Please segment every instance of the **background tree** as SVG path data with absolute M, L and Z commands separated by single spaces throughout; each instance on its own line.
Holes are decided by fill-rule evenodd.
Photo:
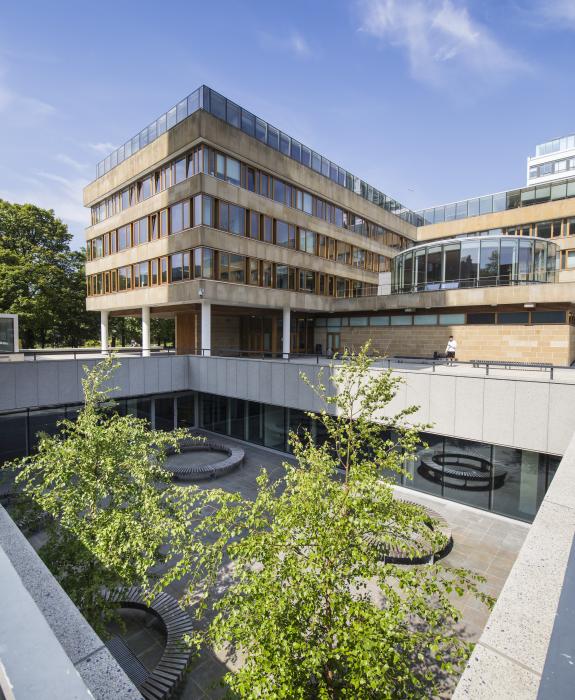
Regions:
M 85 311 L 85 278 L 84 273 L 85 255 L 83 251 L 72 251 L 70 247 L 71 235 L 62 221 L 55 217 L 52 210 L 45 210 L 30 204 L 15 204 L 0 200 L 0 312 L 19 314 L 21 339 L 24 347 L 70 345 L 79 346 L 87 340 L 98 336 L 98 319 L 96 314 Z
M 207 635 L 209 642 L 241 655 L 240 670 L 225 676 L 230 688 L 244 698 L 420 698 L 432 695 L 438 682 L 438 671 L 451 674 L 466 659 L 470 647 L 455 635 L 452 626 L 460 617 L 451 596 L 469 591 L 488 604 L 491 599 L 477 591 L 479 578 L 464 570 L 447 568 L 438 563 L 416 567 L 394 565 L 385 561 L 385 551 L 401 551 L 413 557 L 429 546 L 445 546 L 444 537 L 428 528 L 428 516 L 420 507 L 395 498 L 390 483 L 382 478 L 382 470 L 403 473 L 404 459 L 414 454 L 420 427 L 408 423 L 417 408 L 411 407 L 390 418 L 382 417 L 401 380 L 388 371 L 373 371 L 366 347 L 356 356 L 344 355 L 342 364 L 332 368 L 329 384 L 315 387 L 321 399 L 337 411 L 335 417 L 324 411 L 316 418 L 323 426 L 328 439 L 319 447 L 304 430 L 302 437 L 290 434 L 297 465 L 285 464 L 286 476 L 274 484 L 261 472 L 255 502 L 245 502 L 227 514 L 238 535 L 222 548 L 231 561 L 232 583 L 215 605 L 216 615 Z M 377 533 L 380 547 L 375 548 L 368 537 Z
M 110 318 L 110 333 L 114 346 L 128 346 L 133 342 L 139 346 L 141 342 L 142 332 L 141 318 L 137 317 L 122 316 Z M 168 318 L 160 318 L 152 316 L 150 327 L 150 337 L 152 345 L 165 346 L 173 346 L 175 341 L 175 324 L 174 319 Z
M 109 399 L 110 383 L 116 364 L 110 357 L 96 365 L 83 380 L 85 404 L 75 421 L 61 420 L 59 435 L 42 435 L 36 454 L 5 465 L 7 469 L 20 469 L 17 481 L 39 511 L 48 515 L 47 541 L 38 551 L 56 578 L 98 632 L 105 633 L 106 622 L 114 615 L 114 610 L 101 595 L 103 587 L 113 588 L 119 585 L 140 585 L 152 595 L 183 574 L 177 563 L 184 557 L 187 568 L 194 567 L 197 553 L 204 546 L 194 538 L 192 523 L 202 515 L 210 494 L 192 486 L 184 488 L 170 485 L 171 477 L 163 468 L 167 447 L 177 448 L 179 439 L 189 435 L 185 429 L 168 432 L 150 430 L 147 421 L 130 415 L 119 416 Z M 204 553 L 202 561 L 209 560 L 209 554 Z

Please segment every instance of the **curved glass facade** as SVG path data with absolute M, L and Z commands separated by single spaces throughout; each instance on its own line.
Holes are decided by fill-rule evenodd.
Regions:
M 544 239 L 504 236 L 479 236 L 472 238 L 437 241 L 415 247 L 401 253 L 393 259 L 392 278 L 392 293 L 402 293 L 532 283 L 554 282 L 556 277 L 556 263 L 558 259 L 558 248 L 554 243 Z

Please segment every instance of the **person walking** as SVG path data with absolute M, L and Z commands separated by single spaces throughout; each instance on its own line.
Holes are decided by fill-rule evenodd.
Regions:
M 448 364 L 452 364 L 455 360 L 455 355 L 457 348 L 457 342 L 452 335 L 450 336 L 446 348 L 446 358 Z

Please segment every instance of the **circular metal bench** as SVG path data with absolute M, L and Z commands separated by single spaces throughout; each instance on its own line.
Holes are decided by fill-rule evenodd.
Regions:
M 162 592 L 149 604 L 145 601 L 142 589 L 138 587 L 132 587 L 128 589 L 120 589 L 106 593 L 106 598 L 121 608 L 128 608 L 142 610 L 155 616 L 163 625 L 166 636 L 166 644 L 161 659 L 152 672 L 148 672 L 138 659 L 117 636 L 107 641 L 106 645 L 126 673 L 135 683 L 145 700 L 162 700 L 173 696 L 185 676 L 191 657 L 192 651 L 185 641 L 185 636 L 191 634 L 193 630 L 190 617 L 180 606 L 175 598 Z
M 174 480 L 186 482 L 217 478 L 231 472 L 242 464 L 245 456 L 244 450 L 238 447 L 226 445 L 208 440 L 199 435 L 200 439 L 192 437 L 181 440 L 179 444 L 179 452 L 172 448 L 168 449 L 167 454 L 172 455 L 181 453 L 205 451 L 223 452 L 228 456 L 220 461 L 209 464 L 170 464 L 169 460 L 164 464 L 164 469 L 172 474 Z
M 488 460 L 478 456 L 460 453 L 453 453 L 437 453 L 431 456 L 431 461 L 422 458 L 417 472 L 424 478 L 450 488 L 474 491 L 481 491 L 500 488 L 504 483 L 507 472 L 495 466 Z
M 393 548 L 379 535 L 375 533 L 366 534 L 366 540 L 377 549 L 383 560 L 387 563 L 407 565 L 432 563 L 445 556 L 450 552 L 453 546 L 452 532 L 448 523 L 441 515 L 431 508 L 409 501 L 403 501 L 411 505 L 417 506 L 425 512 L 425 524 L 432 533 L 440 533 L 443 537 L 442 545 L 436 548 L 433 542 L 418 533 L 414 532 L 407 539 L 404 546 L 397 545 Z

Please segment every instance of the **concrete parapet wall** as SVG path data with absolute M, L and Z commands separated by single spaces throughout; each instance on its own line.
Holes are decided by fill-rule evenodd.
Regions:
M 568 447 L 480 639 L 453 696 L 453 700 L 555 700 L 573 697 L 573 660 L 575 653 L 574 623 L 575 595 L 575 559 L 573 546 L 575 534 L 575 436 Z

